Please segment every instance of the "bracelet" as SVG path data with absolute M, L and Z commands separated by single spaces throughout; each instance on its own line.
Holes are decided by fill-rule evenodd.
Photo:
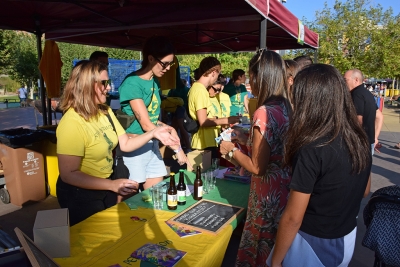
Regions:
M 182 149 L 181 145 L 180 147 L 179 145 L 178 149 L 174 150 L 176 149 L 173 150 L 176 154 L 180 152 Z

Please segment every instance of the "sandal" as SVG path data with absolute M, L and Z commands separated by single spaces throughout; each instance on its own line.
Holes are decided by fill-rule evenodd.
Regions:
M 400 143 L 399 143 L 393 146 L 395 147 L 393 148 L 400 149 Z

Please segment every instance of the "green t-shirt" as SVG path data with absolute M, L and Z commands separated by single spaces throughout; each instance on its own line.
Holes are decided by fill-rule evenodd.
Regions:
M 236 116 L 238 112 L 239 113 L 243 114 L 244 112 L 244 99 L 248 92 L 247 93 L 246 87 L 242 84 L 238 87 L 237 87 L 232 83 L 233 84 L 228 84 L 224 87 L 223 92 L 229 95 L 231 102 L 230 116 Z
M 137 76 L 135 72 L 133 72 L 126 77 L 119 88 L 120 99 L 121 107 L 122 111 L 129 115 L 134 115 L 130 105 L 129 101 L 136 99 L 142 99 L 148 111 L 149 118 L 152 123 L 156 124 L 158 120 L 160 112 L 160 106 L 161 102 L 160 95 L 160 89 L 158 80 L 154 77 L 150 80 L 145 80 Z M 139 134 L 143 134 L 144 132 L 138 120 L 135 120 L 126 130 L 127 133 Z

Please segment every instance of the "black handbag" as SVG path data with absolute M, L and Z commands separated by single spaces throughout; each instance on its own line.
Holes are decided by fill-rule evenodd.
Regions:
M 120 109 L 119 109 L 114 112 L 117 119 L 123 128 L 126 130 L 136 119 L 135 115 L 129 115 L 124 112 Z
M 186 131 L 192 134 L 198 132 L 200 126 L 198 121 L 197 120 L 193 120 L 190 116 L 188 111 L 187 108 L 186 108 L 183 115 L 183 126 Z
M 113 152 L 115 152 L 112 154 L 115 154 L 113 164 L 113 173 L 110 175 L 110 179 L 113 180 L 124 178 L 128 179 L 130 175 L 129 169 L 128 169 L 124 163 L 123 159 L 122 152 L 118 143 Z M 113 122 L 109 114 L 106 114 L 106 115 L 110 122 L 112 126 L 114 131 L 117 133 Z

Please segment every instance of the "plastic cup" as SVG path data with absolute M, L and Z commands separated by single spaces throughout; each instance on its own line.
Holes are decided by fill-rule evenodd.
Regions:
M 201 174 L 201 178 L 203 182 L 203 192 L 204 194 L 208 194 L 210 191 L 210 177 L 209 172 L 205 172 Z
M 163 197 L 163 187 L 160 185 L 153 185 L 152 188 L 152 197 L 153 205 L 154 209 L 161 210 L 163 209 L 164 200 Z
M 216 177 L 214 169 L 212 167 L 212 169 L 208 171 L 209 179 L 209 189 L 210 191 L 214 189 L 215 189 L 216 181 Z
M 215 171 L 215 169 L 219 169 L 220 163 L 220 159 L 218 158 L 213 158 L 212 161 L 212 167 Z

